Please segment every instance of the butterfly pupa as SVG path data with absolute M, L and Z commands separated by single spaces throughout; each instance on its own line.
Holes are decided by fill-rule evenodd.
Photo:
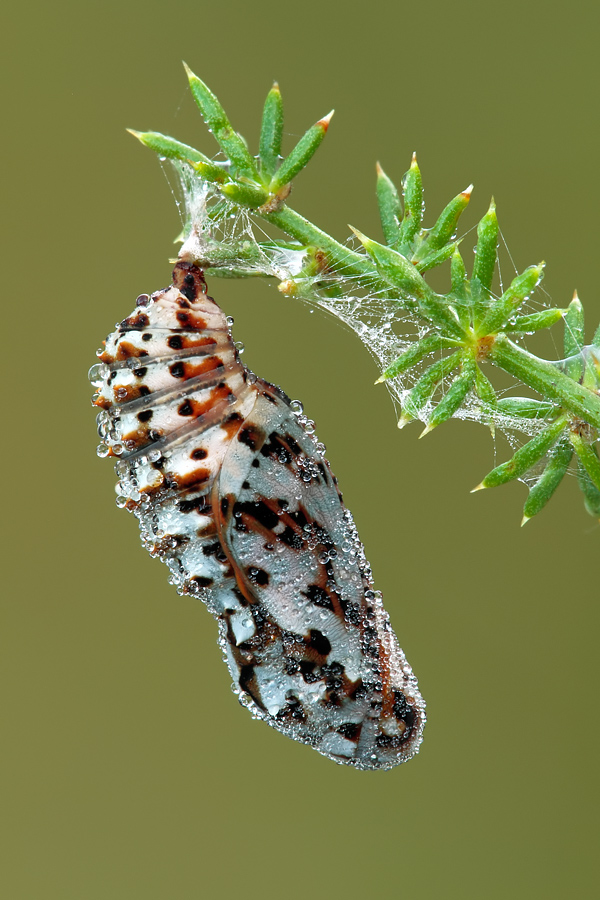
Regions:
M 202 269 L 182 259 L 175 265 L 171 287 L 138 297 L 135 309 L 108 338 L 90 377 L 97 389 L 93 402 L 98 407 L 99 455 L 116 457 L 118 504 L 138 516 L 144 546 L 167 565 L 178 591 L 201 598 L 218 622 L 219 640 L 238 698 L 257 718 L 337 762 L 365 770 L 388 769 L 412 757 L 420 747 L 426 712 L 415 677 L 398 643 L 379 594 L 373 590 L 371 573 L 350 512 L 344 506 L 337 482 L 311 429 L 281 389 L 257 377 L 241 363 L 225 314 L 207 292 Z

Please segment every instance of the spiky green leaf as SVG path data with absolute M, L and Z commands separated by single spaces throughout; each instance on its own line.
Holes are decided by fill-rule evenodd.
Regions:
M 320 145 L 328 129 L 333 112 L 332 110 L 328 115 L 318 121 L 303 135 L 289 155 L 284 159 L 272 180 L 270 186 L 271 192 L 275 193 L 292 181 L 297 174 L 306 166 Z
M 452 354 L 439 360 L 427 369 L 408 394 L 403 403 L 403 415 L 399 423 L 399 428 L 407 421 L 418 417 L 420 411 L 430 398 L 441 381 L 455 370 L 461 361 L 463 351 L 457 351 Z
M 583 437 L 578 433 L 572 431 L 569 437 L 575 451 L 581 462 L 595 486 L 600 490 L 600 461 L 598 457 L 596 446 L 590 441 Z
M 386 174 L 378 162 L 376 168 L 377 176 L 376 191 L 379 210 L 383 233 L 387 244 L 391 246 L 397 242 L 400 236 L 400 222 L 402 218 L 402 208 L 397 189 L 391 180 Z
M 484 478 L 479 487 L 484 488 L 490 488 L 504 484 L 523 475 L 549 451 L 565 427 L 566 423 L 566 418 L 562 416 L 520 448 L 510 460 L 496 467 Z
M 223 185 L 220 189 L 222 194 L 230 201 L 238 205 L 251 208 L 256 208 L 263 205 L 269 198 L 267 191 L 253 184 L 248 184 L 237 182 Z
M 573 449 L 568 440 L 560 440 L 550 455 L 550 459 L 538 481 L 530 489 L 528 497 L 524 505 L 522 525 L 531 518 L 540 512 L 548 502 L 558 487 L 568 470 L 569 464 L 573 454 Z
M 283 107 L 281 94 L 278 84 L 275 82 L 268 94 L 264 106 L 261 127 L 259 150 L 259 154 L 261 166 L 261 173 L 268 183 L 276 170 L 280 158 L 283 129 Z
M 584 496 L 584 505 L 588 513 L 594 517 L 600 520 L 600 489 L 594 484 L 587 471 L 579 459 L 578 462 L 578 484 Z
M 411 244 L 421 227 L 423 211 L 423 193 L 421 173 L 417 161 L 416 154 L 413 154 L 410 168 L 405 174 L 403 179 L 404 211 L 404 217 L 401 224 L 400 235 L 398 244 Z
M 471 300 L 474 320 L 477 324 L 486 316 L 490 301 L 492 283 L 496 264 L 498 239 L 499 230 L 495 204 L 492 197 L 489 209 L 480 221 L 477 228 L 477 234 L 478 238 L 475 253 L 475 257 L 471 281 Z
M 427 256 L 415 264 L 419 272 L 422 273 L 440 265 L 448 259 L 452 257 L 459 244 L 457 243 L 451 243 L 440 249 L 427 255 Z
M 453 347 L 455 343 L 449 340 L 444 339 L 438 335 L 434 334 L 430 334 L 413 344 L 392 363 L 388 367 L 377 380 L 375 384 L 381 383 L 407 371 L 429 354 Z
M 554 308 L 544 310 L 538 313 L 517 317 L 507 323 L 506 334 L 521 333 L 531 333 L 551 327 L 563 317 L 565 313 L 565 309 Z
M 203 81 L 190 70 L 188 66 L 184 63 L 192 94 L 205 122 L 219 145 L 239 174 L 258 181 L 259 175 L 254 161 L 241 137 L 233 128 L 222 106 L 216 97 Z
M 414 265 L 400 253 L 368 238 L 356 229 L 352 229 L 373 261 L 380 275 L 393 285 L 398 288 L 402 296 L 407 296 L 416 300 L 423 315 L 446 331 L 448 336 L 463 337 L 463 332 L 454 309 L 435 294 L 419 273 Z
M 510 286 L 499 299 L 490 308 L 482 320 L 478 330 L 480 334 L 484 335 L 498 333 L 505 325 L 515 311 L 533 291 L 543 278 L 544 262 L 538 265 L 529 267 L 512 281 Z
M 564 316 L 564 341 L 565 373 L 576 381 L 580 380 L 583 374 L 584 364 L 581 352 L 585 342 L 584 313 L 582 305 L 576 292 Z
M 444 247 L 454 236 L 460 216 L 468 206 L 473 186 L 471 184 L 467 189 L 459 194 L 449 202 L 418 248 L 415 256 L 415 260 L 421 260 Z
M 170 137 L 157 132 L 139 132 L 132 129 L 125 129 L 135 137 L 145 146 L 159 154 L 159 156 L 167 158 L 180 160 L 188 163 L 201 161 L 207 164 L 211 164 L 210 159 L 199 151 Z
M 469 392 L 472 388 L 476 379 L 477 367 L 474 357 L 470 354 L 464 354 L 462 360 L 461 372 L 457 375 L 432 414 L 427 427 L 422 434 L 421 437 L 452 417 L 462 405 Z
M 497 408 L 500 413 L 504 415 L 517 418 L 540 419 L 546 418 L 558 412 L 557 408 L 551 403 L 530 398 L 518 397 L 506 397 L 497 401 Z

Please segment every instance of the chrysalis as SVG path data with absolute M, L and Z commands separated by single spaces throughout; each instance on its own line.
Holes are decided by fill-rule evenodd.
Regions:
M 90 370 L 101 439 L 98 455 L 117 457 L 118 503 L 138 516 L 144 546 L 167 565 L 179 592 L 200 597 L 218 621 L 219 639 L 239 700 L 258 718 L 331 759 L 361 769 L 388 769 L 412 757 L 420 746 L 426 710 L 414 676 L 397 641 L 378 593 L 372 590 L 371 572 L 350 513 L 345 507 L 335 479 L 307 420 L 281 389 L 255 376 L 241 362 L 224 313 L 208 295 L 202 269 L 183 259 L 174 266 L 173 285 L 150 296 L 140 295 L 135 309 L 108 338 L 99 363 Z

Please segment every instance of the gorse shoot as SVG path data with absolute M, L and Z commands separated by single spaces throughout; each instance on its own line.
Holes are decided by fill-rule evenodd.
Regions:
M 513 457 L 490 472 L 476 489 L 488 488 L 521 478 L 529 487 L 523 523 L 542 510 L 566 474 L 575 467 L 587 512 L 600 518 L 600 461 L 597 454 L 600 423 L 600 326 L 589 345 L 585 342 L 583 306 L 576 295 L 566 309 L 544 308 L 533 311 L 526 305 L 543 277 L 544 262 L 527 267 L 500 293 L 493 289 L 497 268 L 499 229 L 494 201 L 479 223 L 473 267 L 469 276 L 456 236 L 459 219 L 470 202 L 471 186 L 449 201 L 431 228 L 423 227 L 423 185 L 415 155 L 399 190 L 377 163 L 376 191 L 384 242 L 379 242 L 354 229 L 355 247 L 340 243 L 293 210 L 288 203 L 292 181 L 311 159 L 326 134 L 332 113 L 317 121 L 282 159 L 283 110 L 280 89 L 274 84 L 265 101 L 258 154 L 254 157 L 210 89 L 186 67 L 193 96 L 222 154 L 216 159 L 157 132 L 132 132 L 141 142 L 175 165 L 184 193 L 185 219 L 181 257 L 203 268 L 208 274 L 229 277 L 263 276 L 277 279 L 282 293 L 313 302 L 339 317 L 354 330 L 377 360 L 382 372 L 378 382 L 385 382 L 400 410 L 399 427 L 418 419 L 426 425 L 423 436 L 452 417 L 475 420 L 506 433 L 517 448 Z M 564 326 L 564 360 L 548 361 L 529 353 L 520 343 L 525 335 L 552 327 L 562 318 Z M 499 395 L 488 376 L 498 367 L 538 394 L 540 399 Z M 426 272 L 450 261 L 450 291 L 438 294 L 426 281 Z M 285 240 L 264 239 L 261 223 L 274 225 L 287 236 Z

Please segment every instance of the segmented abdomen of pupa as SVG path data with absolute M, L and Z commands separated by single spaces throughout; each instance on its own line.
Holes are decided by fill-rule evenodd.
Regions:
M 138 517 L 144 546 L 167 565 L 179 593 L 200 597 L 218 621 L 219 639 L 239 700 L 261 719 L 291 737 L 309 745 L 331 759 L 363 769 L 388 769 L 411 757 L 419 749 L 426 713 L 416 680 L 391 627 L 379 594 L 373 590 L 371 572 L 350 513 L 346 508 L 321 446 L 282 390 L 257 377 L 241 364 L 225 315 L 207 292 L 202 270 L 186 260 L 176 264 L 171 287 L 137 299 L 136 308 L 107 339 L 98 364 L 91 370 L 100 437 L 99 455 L 117 457 L 117 503 Z

